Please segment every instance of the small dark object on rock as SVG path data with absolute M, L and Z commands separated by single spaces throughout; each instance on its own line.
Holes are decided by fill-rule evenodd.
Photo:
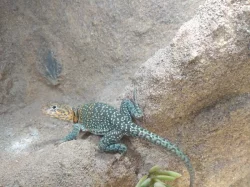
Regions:
M 53 53 L 53 52 L 49 50 L 47 54 L 42 63 L 42 67 L 43 71 L 42 73 L 49 82 L 51 84 L 54 86 L 58 85 L 59 84 L 59 80 L 58 79 L 62 71 L 62 65 L 54 58 Z

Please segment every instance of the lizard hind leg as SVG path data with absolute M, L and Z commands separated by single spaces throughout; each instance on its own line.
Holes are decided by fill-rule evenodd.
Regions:
M 117 153 L 117 152 L 122 154 L 126 153 L 127 149 L 126 145 L 119 143 L 118 143 L 123 136 L 124 134 L 118 131 L 112 130 L 104 135 L 101 139 L 99 143 L 99 149 L 102 151 L 106 152 L 110 152 Z

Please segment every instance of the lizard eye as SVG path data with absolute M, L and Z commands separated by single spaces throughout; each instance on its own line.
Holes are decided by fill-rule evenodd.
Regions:
M 56 106 L 52 106 L 52 109 L 56 109 L 57 107 Z

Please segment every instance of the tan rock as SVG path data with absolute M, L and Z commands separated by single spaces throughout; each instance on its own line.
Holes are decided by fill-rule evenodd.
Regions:
M 182 26 L 169 47 L 158 51 L 155 55 L 142 65 L 136 74 L 133 85 L 127 89 L 132 90 L 134 86 L 138 88 L 139 101 L 145 109 L 146 117 L 146 127 L 151 130 L 175 142 L 190 156 L 196 170 L 196 185 L 204 187 L 213 186 L 228 187 L 237 181 L 240 187 L 240 180 L 249 174 L 250 167 L 250 146 L 249 105 L 250 75 L 250 67 L 249 48 L 250 34 L 249 29 L 250 5 L 248 1 L 226 1 L 208 0 L 199 10 L 196 16 Z M 153 163 L 158 161 L 156 155 Z M 182 180 L 179 186 L 183 186 Z

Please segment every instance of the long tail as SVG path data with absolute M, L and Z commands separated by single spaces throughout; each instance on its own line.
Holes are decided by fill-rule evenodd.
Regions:
M 186 166 L 190 176 L 190 187 L 193 187 L 194 183 L 195 175 L 194 170 L 190 161 L 188 157 L 174 144 L 173 144 L 167 140 L 141 127 L 136 125 L 136 124 L 131 123 L 130 125 L 129 132 L 130 136 L 138 137 L 149 141 L 150 142 L 154 144 L 159 145 L 163 147 L 174 154 L 178 156 L 185 164 L 185 166 Z

